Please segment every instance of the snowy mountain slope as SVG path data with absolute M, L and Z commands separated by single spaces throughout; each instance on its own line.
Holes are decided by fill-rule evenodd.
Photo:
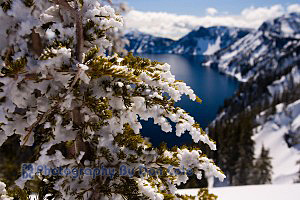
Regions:
M 253 32 L 231 46 L 239 46 L 236 44 L 243 44 L 239 52 L 235 52 L 236 56 L 231 58 L 227 53 L 228 58 L 242 63 L 239 67 L 246 69 L 246 73 L 249 77 L 240 77 L 235 73 L 230 74 L 241 78 L 245 78 L 245 82 L 240 84 L 239 88 L 235 94 L 231 99 L 225 101 L 224 105 L 216 119 L 209 127 L 209 134 L 219 143 L 216 159 L 219 159 L 221 168 L 226 170 L 226 174 L 233 179 L 240 170 L 239 167 L 243 164 L 238 160 L 243 160 L 243 156 L 247 156 L 243 162 L 250 160 L 260 154 L 262 145 L 269 150 L 273 169 L 272 180 L 273 183 L 293 183 L 298 175 L 299 167 L 296 163 L 300 158 L 299 154 L 300 152 L 300 40 L 293 38 L 289 34 L 289 38 L 267 38 L 266 41 L 273 45 L 258 48 L 256 58 L 260 62 L 254 62 L 249 58 L 254 55 L 250 50 L 248 55 L 246 51 L 265 42 L 255 43 L 262 33 L 256 32 L 257 39 L 247 41 L 249 36 L 253 36 Z M 239 69 L 232 66 L 223 69 L 229 74 L 235 71 L 228 71 L 228 69 Z M 248 166 L 255 161 L 249 161 Z M 229 180 L 232 185 L 235 181 Z M 238 181 L 244 177 L 238 177 Z M 228 149 L 229 144 L 233 147 Z M 251 167 L 247 170 L 251 172 Z M 251 180 L 250 182 L 244 184 L 251 184 Z M 245 177 L 248 175 L 241 174 Z M 239 55 L 243 52 L 243 56 Z
M 289 13 L 291 14 L 286 14 L 281 17 L 263 23 L 259 29 L 265 32 L 267 32 L 273 36 L 287 38 L 292 37 L 290 38 L 295 38 L 300 39 L 300 22 L 299 13 Z
M 297 146 L 292 146 L 294 138 L 300 139 L 300 99 L 288 105 L 284 105 L 283 103 L 276 105 L 276 110 L 275 114 L 266 117 L 266 112 L 262 112 L 261 114 L 257 116 L 257 121 L 262 123 L 254 130 L 253 140 L 255 141 L 255 154 L 257 158 L 260 154 L 260 150 L 263 146 L 268 149 L 269 149 L 272 165 L 273 166 L 272 183 L 277 184 L 291 184 L 298 179 L 298 172 L 299 168 L 296 164 L 300 159 L 300 148 L 297 148 Z M 289 135 L 290 141 L 285 141 L 284 138 L 287 139 Z M 300 142 L 300 140 L 296 142 Z
M 227 47 L 234 42 L 248 34 L 250 31 L 247 29 L 220 26 L 216 26 L 207 28 L 201 27 L 197 30 L 191 32 L 177 41 L 174 41 L 170 39 L 155 37 L 148 34 L 141 33 L 136 31 L 130 32 L 125 36 L 129 41 L 129 45 L 125 46 L 127 50 L 137 53 L 171 53 L 178 54 L 201 55 L 210 55 L 214 53 L 223 48 Z
M 243 186 L 227 187 L 209 188 L 209 192 L 214 194 L 218 196 L 218 200 L 282 200 L 286 199 L 289 200 L 298 200 L 300 195 L 300 184 L 294 184 L 292 185 L 259 185 Z M 178 191 L 178 194 L 184 194 L 196 196 L 199 190 L 200 189 L 183 189 Z
M 206 64 L 208 66 L 215 66 L 225 73 L 234 76 L 241 81 L 246 81 L 260 73 L 267 73 L 275 68 L 281 67 L 281 70 L 288 66 L 293 62 L 296 62 L 300 60 L 299 52 L 300 40 L 300 13 L 291 13 L 267 22 L 263 23 L 258 30 L 253 31 L 227 48 L 221 50 L 209 58 Z
M 253 131 L 253 139 L 255 142 L 255 153 L 256 157 L 259 155 L 262 144 L 270 151 L 270 155 L 272 158 L 273 173 L 272 178 L 272 182 L 276 184 L 279 183 L 293 183 L 299 176 L 298 172 L 300 167 L 295 164 L 300 160 L 300 91 L 299 87 L 300 83 L 300 66 L 295 66 L 291 71 L 291 72 L 272 82 L 267 88 L 270 95 L 270 100 L 275 99 L 290 91 L 295 94 L 295 101 L 290 100 L 290 101 L 274 105 L 272 113 L 268 113 L 267 109 L 256 116 L 256 121 L 258 125 Z
M 219 50 L 227 47 L 237 40 L 243 37 L 249 33 L 249 29 L 244 29 L 231 27 L 217 26 L 207 28 L 201 27 L 197 30 L 191 32 L 179 40 L 175 42 L 172 48 L 172 53 L 179 54 L 202 55 L 211 55 Z
M 273 98 L 281 95 L 287 90 L 292 89 L 290 88 L 294 86 L 300 84 L 300 72 L 299 65 L 293 68 L 292 68 L 291 72 L 280 78 L 281 79 L 276 80 L 273 82 L 268 86 L 267 87 L 268 91 Z
M 277 184 L 289 184 L 294 182 L 299 176 L 299 170 L 300 166 L 295 163 L 300 160 L 300 63 L 296 64 L 295 63 L 284 70 L 266 74 L 261 74 L 255 79 L 251 79 L 247 82 L 242 84 L 234 96 L 226 102 L 219 115 L 216 119 L 210 126 L 209 133 L 219 144 L 218 157 L 226 157 L 225 163 L 229 163 L 233 166 L 237 165 L 238 161 L 230 160 L 236 156 L 243 156 L 240 153 L 236 154 L 237 148 L 244 149 L 251 155 L 251 143 L 247 142 L 249 146 L 239 146 L 239 144 L 245 142 L 245 138 L 250 137 L 253 142 L 253 155 L 256 159 L 260 155 L 262 146 L 269 150 L 273 174 L 272 175 L 272 183 Z M 228 175 L 236 174 L 230 170 L 237 170 L 233 167 L 229 166 Z M 233 141 L 233 148 L 228 151 L 228 145 Z M 220 162 L 221 168 L 227 169 L 228 167 Z
M 126 34 L 125 37 L 129 40 L 129 44 L 128 44 L 124 47 L 129 51 L 137 53 L 152 53 L 156 54 L 163 53 L 168 53 L 171 45 L 175 42 L 174 41 L 170 39 L 157 37 L 147 34 L 136 31 L 133 31 Z

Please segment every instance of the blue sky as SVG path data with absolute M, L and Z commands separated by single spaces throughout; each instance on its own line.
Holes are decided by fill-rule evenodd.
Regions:
M 129 6 L 136 10 L 143 11 L 160 11 L 173 13 L 183 15 L 205 16 L 206 12 L 206 9 L 210 7 L 216 8 L 220 12 L 218 13 L 223 13 L 228 12 L 228 14 L 238 14 L 244 9 L 252 6 L 257 7 L 262 7 L 271 6 L 276 4 L 280 4 L 284 6 L 287 6 L 291 4 L 300 3 L 300 0 L 240 0 L 127 0 Z
M 200 26 L 208 27 L 213 26 L 221 26 L 238 27 L 256 29 L 264 22 L 292 12 L 300 12 L 300 0 L 216 0 L 127 0 L 128 4 L 131 9 L 125 16 L 126 27 L 130 30 L 136 30 L 156 36 L 178 39 L 192 30 L 197 28 Z

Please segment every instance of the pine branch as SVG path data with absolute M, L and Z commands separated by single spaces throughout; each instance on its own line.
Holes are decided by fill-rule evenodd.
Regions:
M 9 47 L 5 54 L 5 57 L 4 62 L 6 66 L 9 66 L 10 60 L 10 56 L 11 58 L 12 54 L 14 54 L 14 50 L 13 47 Z
M 83 70 L 82 69 L 78 67 L 78 70 L 75 76 L 73 81 L 68 90 L 62 98 L 56 102 L 54 106 L 52 107 L 46 112 L 39 117 L 37 121 L 36 121 L 26 130 L 27 132 L 26 136 L 24 137 L 24 141 L 23 146 L 27 143 L 30 136 L 34 128 L 37 126 L 51 114 L 63 101 L 71 92 L 73 89 L 73 88 L 77 82 L 79 78 L 79 77 Z
M 83 34 L 82 15 L 82 11 L 79 7 L 77 1 L 75 4 L 75 8 L 72 8 L 69 3 L 65 0 L 54 0 L 55 3 L 69 11 L 74 18 L 75 18 L 76 28 L 76 39 L 77 39 L 75 55 L 76 56 L 76 60 L 80 63 L 82 62 L 83 54 L 83 38 L 84 40 Z M 62 98 L 52 107 L 46 112 L 35 122 L 29 127 L 26 136 L 24 137 L 24 141 L 23 146 L 27 143 L 30 136 L 34 128 L 50 115 L 63 101 L 66 97 L 72 91 L 74 86 L 77 82 L 79 78 L 79 77 L 83 70 L 82 69 L 78 67 L 78 70 L 73 81 L 68 90 Z

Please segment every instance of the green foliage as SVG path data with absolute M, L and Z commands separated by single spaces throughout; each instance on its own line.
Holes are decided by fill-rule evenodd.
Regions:
M 83 0 L 78 0 L 81 6 L 83 6 L 84 2 Z
M 11 77 L 15 77 L 19 74 L 25 73 L 25 68 L 27 63 L 27 59 L 24 57 L 14 60 L 9 56 L 8 57 L 6 60 L 6 65 L 3 69 L 2 67 L 1 73 L 5 75 L 6 76 Z
M 127 56 L 125 56 L 121 63 L 121 65 L 126 65 L 130 68 L 135 70 L 135 75 L 139 75 L 139 74 L 144 71 L 155 72 L 157 69 L 158 71 L 160 70 L 154 67 L 154 66 L 158 64 L 163 64 L 156 61 L 150 61 L 150 59 L 138 57 L 139 56 L 132 56 L 134 55 L 130 52 Z
M 191 195 L 178 195 L 176 196 L 183 200 L 194 200 L 197 198 Z M 174 197 L 172 198 L 168 198 L 171 199 L 173 199 L 171 200 L 176 199 Z
M 136 182 L 131 179 L 127 177 L 125 177 L 121 183 L 116 187 L 118 191 L 118 193 L 123 194 L 122 196 L 126 199 L 131 199 L 135 200 L 142 199 L 148 200 L 149 198 L 140 193 Z
M 34 0 L 23 0 L 23 4 L 24 3 L 26 7 L 32 7 L 34 4 Z
M 298 178 L 295 182 L 296 183 L 300 183 L 300 159 L 298 162 L 297 160 L 297 165 L 299 165 Z
M 56 50 L 63 48 L 71 48 L 74 38 L 72 37 L 70 38 L 68 38 L 63 41 L 60 41 L 56 39 L 51 43 L 46 46 L 42 54 L 39 59 L 42 60 L 47 60 L 53 58 L 57 56 L 58 55 L 51 50 L 56 49 L 58 49 Z
M 103 97 L 97 99 L 97 98 L 91 95 L 91 91 L 87 91 L 84 97 L 84 102 L 87 106 L 89 108 L 93 111 L 94 111 L 97 116 L 101 119 L 95 122 L 88 122 L 87 125 L 88 125 L 95 131 L 99 130 L 102 126 L 106 125 L 107 122 L 105 122 L 106 120 L 111 118 L 113 114 L 111 110 L 109 108 L 109 103 L 107 98 L 103 98 Z
M 21 189 L 17 187 L 13 189 L 9 189 L 7 192 L 8 192 L 8 196 L 13 197 L 14 200 L 30 200 L 29 195 L 30 197 L 31 191 L 32 190 L 25 189 Z
M 251 138 L 253 134 L 252 129 L 255 125 L 252 120 L 254 118 L 253 113 L 245 111 L 235 116 L 234 120 L 230 119 L 227 119 L 223 121 L 217 121 L 213 129 L 211 126 L 209 129 L 210 136 L 215 139 L 218 145 L 218 149 L 215 155 L 212 154 L 222 167 L 225 173 L 228 177 L 231 184 L 238 185 L 244 185 L 248 184 L 249 179 L 251 175 L 250 172 L 253 165 L 253 159 L 254 152 L 253 145 L 254 143 Z
M 263 145 L 261 151 L 261 152 L 259 157 L 255 160 L 254 167 L 252 171 L 252 184 L 271 184 L 272 182 L 272 170 L 271 157 L 269 157 L 269 150 L 265 149 Z
M 207 188 L 201 188 L 198 193 L 199 200 L 216 200 L 218 197 L 216 195 L 212 194 L 210 194 Z
M 90 49 L 89 50 L 85 55 L 84 53 L 84 56 L 83 63 L 86 64 L 90 61 L 96 57 L 99 52 L 100 49 L 98 49 L 100 48 L 96 46 Z
M 118 144 L 120 146 L 127 147 L 131 150 L 136 150 L 137 152 L 141 152 L 143 148 L 142 144 L 146 142 L 144 138 L 140 135 L 139 134 L 135 134 L 132 128 L 127 124 L 124 125 L 124 130 L 123 134 L 118 134 L 115 138 L 114 142 Z M 151 144 L 146 144 L 150 147 L 151 147 Z
M 13 185 L 15 180 L 20 176 L 20 168 L 21 164 L 27 162 L 31 162 L 33 159 L 32 155 L 33 153 L 33 148 L 31 147 L 22 147 L 18 144 L 20 143 L 19 136 L 15 135 L 11 136 L 10 136 L 8 140 L 0 147 L 0 156 L 1 160 L 0 165 L 0 175 L 1 179 L 5 179 L 3 181 L 9 186 Z
M 89 19 L 86 24 L 85 24 L 83 28 L 84 32 L 84 39 L 87 41 L 92 42 L 99 38 L 102 38 L 106 36 L 106 31 L 108 30 L 104 30 L 100 28 L 99 27 L 94 21 Z M 110 19 L 107 16 L 103 18 Z M 102 17 L 100 16 L 98 16 L 98 17 Z M 96 16 L 97 18 L 97 14 Z M 92 30 L 92 34 L 91 32 Z
M 92 79 L 101 78 L 99 77 L 107 76 L 126 79 L 130 81 L 136 82 L 140 82 L 132 72 L 127 73 L 124 69 L 120 68 L 113 68 L 114 64 L 117 64 L 114 58 L 111 59 L 104 57 L 97 56 L 97 57 L 90 61 L 87 65 L 88 67 L 89 65 L 89 69 L 87 73 L 91 78 Z
M 7 9 L 8 11 L 11 7 L 12 0 L 4 0 L 1 4 L 1 6 L 4 12 L 7 12 Z

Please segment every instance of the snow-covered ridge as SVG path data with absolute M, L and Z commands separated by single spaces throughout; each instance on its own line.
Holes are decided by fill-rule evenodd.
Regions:
M 149 34 L 142 33 L 137 31 L 130 31 L 132 32 L 128 32 L 125 36 L 128 41 L 128 43 L 125 48 L 129 51 L 136 53 L 168 53 L 169 49 L 169 48 L 174 42 L 173 40 L 166 38 L 162 38 L 153 36 Z
M 172 48 L 172 53 L 180 54 L 201 55 L 211 55 L 220 50 L 227 47 L 237 40 L 243 37 L 249 33 L 249 30 L 240 28 L 220 26 L 215 26 L 207 28 L 201 27 L 197 30 L 191 32 L 179 40 L 175 42 Z
M 274 36 L 280 37 L 284 37 L 288 38 L 288 37 L 300 39 L 300 22 L 299 13 L 289 13 L 291 14 L 286 14 L 281 17 L 274 20 L 270 20 L 262 24 L 259 30 L 266 32 L 268 32 Z
M 209 58 L 206 64 L 208 66 L 214 66 L 219 68 L 223 72 L 235 77 L 241 81 L 246 81 L 254 77 L 259 73 L 266 73 L 276 68 L 284 68 L 300 60 L 299 52 L 300 40 L 300 13 L 291 13 L 270 21 L 264 22 L 258 30 L 253 31 L 230 46 L 218 52 Z
M 240 28 L 219 26 L 206 28 L 202 27 L 198 29 L 191 32 L 177 41 L 174 41 L 170 39 L 155 37 L 151 35 L 138 32 L 134 31 L 127 33 L 125 37 L 129 40 L 129 44 L 126 47 L 128 51 L 132 51 L 136 53 L 172 53 L 177 54 L 200 55 L 211 55 L 220 50 L 227 47 L 239 39 L 246 35 L 251 31 L 248 29 L 244 29 Z

